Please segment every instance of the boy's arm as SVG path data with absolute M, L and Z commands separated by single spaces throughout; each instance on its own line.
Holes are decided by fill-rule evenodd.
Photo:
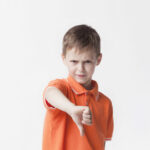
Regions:
M 45 93 L 45 97 L 49 103 L 53 105 L 55 107 L 65 112 L 70 115 L 72 110 L 74 109 L 75 105 L 76 104 L 74 104 L 68 100 L 68 99 L 60 90 L 55 87 L 48 87 Z
M 92 115 L 90 110 L 88 106 L 77 106 L 71 102 L 70 101 L 60 90 L 55 87 L 51 87 L 53 86 L 49 87 L 48 87 L 45 93 L 45 97 L 49 103 L 53 105 L 55 107 L 65 112 L 72 117 L 73 120 L 77 126 L 80 132 L 80 135 L 83 136 L 84 134 L 84 129 L 82 124 L 91 125 L 92 123 Z

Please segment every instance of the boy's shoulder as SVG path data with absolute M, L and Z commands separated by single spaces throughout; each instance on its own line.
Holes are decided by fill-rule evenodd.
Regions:
M 98 89 L 99 97 L 105 101 L 105 102 L 110 103 L 112 102 L 110 98 L 108 97 L 110 96 L 108 96 L 103 92 L 99 90 L 99 88 Z M 99 87 L 99 85 L 97 81 L 95 80 L 93 80 L 97 83 L 98 87 Z
M 112 102 L 112 100 L 107 96 L 105 95 L 107 94 L 102 93 L 104 92 L 99 91 L 99 95 L 102 100 L 103 98 L 103 102 L 104 101 L 107 103 L 111 104 Z
M 57 78 L 50 80 L 48 83 L 48 87 L 53 86 L 51 87 L 55 87 L 62 91 L 66 96 L 68 92 L 68 85 L 65 79 L 66 78 Z

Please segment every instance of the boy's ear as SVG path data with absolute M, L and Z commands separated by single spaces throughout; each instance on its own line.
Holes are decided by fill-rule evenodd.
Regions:
M 61 55 L 63 63 L 66 65 L 66 62 L 64 54 Z
M 102 53 L 99 53 L 101 54 L 97 57 L 97 61 L 96 65 L 99 65 L 102 59 Z

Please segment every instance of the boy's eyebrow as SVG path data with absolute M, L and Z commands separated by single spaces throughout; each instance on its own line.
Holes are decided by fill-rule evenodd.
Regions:
M 71 59 L 68 61 L 80 61 L 76 59 L 75 59 Z M 93 61 L 90 59 L 85 59 L 87 60 L 83 60 L 83 62 L 89 61 Z

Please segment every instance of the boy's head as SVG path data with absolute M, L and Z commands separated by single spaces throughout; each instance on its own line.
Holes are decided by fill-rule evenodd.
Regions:
M 77 25 L 68 30 L 64 36 L 63 41 L 63 50 L 62 54 L 65 56 L 67 51 L 68 51 L 73 48 L 73 47 L 78 49 L 82 51 L 82 49 L 89 49 L 96 53 L 97 55 L 97 57 L 100 53 L 100 37 L 96 31 L 96 30 L 91 27 L 87 25 L 83 25 L 85 24 L 81 25 Z
M 85 87 L 87 89 L 91 89 L 91 82 L 92 76 L 94 72 L 96 65 L 99 65 L 100 61 L 101 61 L 102 55 L 100 51 L 100 38 L 98 34 L 92 27 L 85 25 L 77 25 L 68 30 L 63 39 L 63 49 L 62 56 L 64 63 L 67 67 L 70 75 L 79 83 Z

